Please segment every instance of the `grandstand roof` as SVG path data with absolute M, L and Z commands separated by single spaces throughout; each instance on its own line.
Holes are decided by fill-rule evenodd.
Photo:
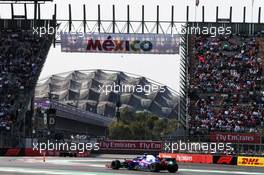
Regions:
M 148 111 L 160 117 L 176 117 L 177 115 L 179 97 L 175 91 L 166 86 L 141 76 L 117 71 L 101 70 L 78 70 L 70 72 L 53 75 L 47 78 L 40 80 L 36 88 L 35 93 L 35 98 L 47 98 L 51 93 L 52 98 L 60 102 L 80 108 L 89 111 L 110 117 L 115 117 L 116 103 L 120 97 L 121 108 L 129 108 L 135 111 Z M 117 91 L 106 92 L 105 90 L 112 90 L 108 87 L 107 89 L 105 85 L 110 85 Z M 119 85 L 124 90 L 119 90 L 113 86 L 115 85 Z M 139 87 L 143 87 L 147 91 L 140 91 Z M 101 87 L 105 87 L 104 91 Z

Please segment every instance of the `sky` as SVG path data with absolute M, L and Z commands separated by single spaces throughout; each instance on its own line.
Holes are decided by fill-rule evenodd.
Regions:
M 41 15 L 42 18 L 51 18 L 54 8 L 54 3 L 57 4 L 58 19 L 68 19 L 68 4 L 72 4 L 72 18 L 82 20 L 82 10 L 83 4 L 86 4 L 87 14 L 87 19 L 97 19 L 97 5 L 101 4 L 101 19 L 107 19 L 111 20 L 112 16 L 112 5 L 115 4 L 116 8 L 116 20 L 126 20 L 126 6 L 130 4 L 130 16 L 131 20 L 141 20 L 141 6 L 145 5 L 145 20 L 156 20 L 156 6 L 160 5 L 160 20 L 170 21 L 171 16 L 170 12 L 172 4 L 174 6 L 175 10 L 174 15 L 175 21 L 185 21 L 186 7 L 188 4 L 190 7 L 190 20 L 194 20 L 201 21 L 202 12 L 202 6 L 205 5 L 205 21 L 215 21 L 216 6 L 219 6 L 219 18 L 229 18 L 229 7 L 233 5 L 233 21 L 236 22 L 242 21 L 243 15 L 243 6 L 247 6 L 247 11 L 246 22 L 257 22 L 258 12 L 258 7 L 264 7 L 264 0 L 255 0 L 253 6 L 253 12 L 252 9 L 252 0 L 200 0 L 200 3 L 198 7 L 195 6 L 195 0 L 54 0 L 54 2 L 41 5 L 42 10 Z M 58 44 L 55 49 L 52 47 L 49 53 L 45 64 L 39 79 L 47 77 L 54 74 L 76 70 L 91 69 L 104 69 L 122 71 L 140 75 L 149 78 L 166 85 L 179 92 L 180 82 L 180 55 L 157 55 L 121 54 L 84 53 L 62 53 Z M 0 5 L 0 18 L 10 18 L 10 5 Z M 24 14 L 23 5 L 15 5 L 15 14 Z M 33 6 L 29 4 L 28 14 L 29 18 L 33 16 Z M 264 21 L 264 12 L 261 16 L 263 23 Z M 254 17 L 252 19 L 251 17 L 252 12 Z

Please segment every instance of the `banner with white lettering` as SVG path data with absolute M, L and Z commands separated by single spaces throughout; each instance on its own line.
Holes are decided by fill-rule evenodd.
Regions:
M 221 142 L 238 143 L 260 143 L 260 138 L 259 134 L 255 133 L 230 133 L 218 132 L 214 132 L 210 134 L 210 141 L 213 142 Z
M 180 35 L 158 34 L 105 34 L 93 33 L 89 34 L 79 33 L 61 33 L 61 48 L 62 52 L 81 52 L 104 53 L 114 53 L 147 54 L 179 54 L 180 39 Z
M 99 144 L 100 150 L 140 150 L 145 151 L 143 150 L 154 151 L 161 151 L 163 148 L 163 143 L 159 141 L 135 141 L 117 140 L 102 140 L 104 141 L 100 141 Z

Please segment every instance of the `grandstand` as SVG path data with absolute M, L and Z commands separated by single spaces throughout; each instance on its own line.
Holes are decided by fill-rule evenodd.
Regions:
M 190 71 L 189 100 L 190 98 L 189 110 L 191 118 L 189 122 L 191 133 L 198 135 L 208 134 L 213 131 L 230 132 L 261 132 L 264 125 L 264 70 L 263 39 L 260 34 L 251 35 L 235 34 L 214 37 L 203 35 L 192 36 L 192 42 L 193 48 L 190 59 Z
M 1 103 L 0 112 L 0 126 L 2 134 L 6 132 L 14 132 L 23 133 L 24 128 L 20 125 L 24 122 L 27 110 L 32 98 L 36 84 L 50 47 L 52 42 L 51 37 L 47 35 L 40 37 L 33 35 L 31 31 L 16 29 L 7 29 L 1 28 L 0 33 L 0 57 L 1 61 L 0 70 L 0 99 Z
M 175 91 L 165 86 L 144 77 L 116 71 L 100 70 L 86 70 L 80 71 L 76 70 L 76 71 L 54 75 L 39 81 L 35 91 L 35 98 L 49 98 L 51 95 L 53 100 L 57 101 L 66 105 L 74 106 L 80 109 L 102 115 L 111 118 L 115 117 L 117 104 L 120 99 L 120 109 L 128 108 L 134 111 L 148 111 L 160 117 L 173 118 L 178 117 L 179 97 Z M 107 89 L 112 92 L 107 93 L 99 88 L 108 85 L 115 86 L 119 85 L 128 88 L 121 90 Z M 146 91 L 135 91 L 134 87 L 147 87 Z M 158 89 L 154 90 L 150 88 L 155 85 Z

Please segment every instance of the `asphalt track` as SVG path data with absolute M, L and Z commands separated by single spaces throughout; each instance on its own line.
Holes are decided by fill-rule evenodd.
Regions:
M 0 175 L 124 175 L 128 174 L 133 175 L 147 175 L 154 174 L 152 175 L 172 174 L 165 171 L 158 173 L 143 172 L 139 171 L 117 170 L 110 170 L 104 166 L 112 160 L 109 158 L 98 157 L 88 158 L 70 158 L 50 157 L 46 158 L 46 160 L 44 163 L 42 157 L 0 157 Z M 191 164 L 179 164 L 179 172 L 174 173 L 180 175 L 264 175 L 264 168 L 246 167 L 229 166 L 221 165 L 213 165 Z

